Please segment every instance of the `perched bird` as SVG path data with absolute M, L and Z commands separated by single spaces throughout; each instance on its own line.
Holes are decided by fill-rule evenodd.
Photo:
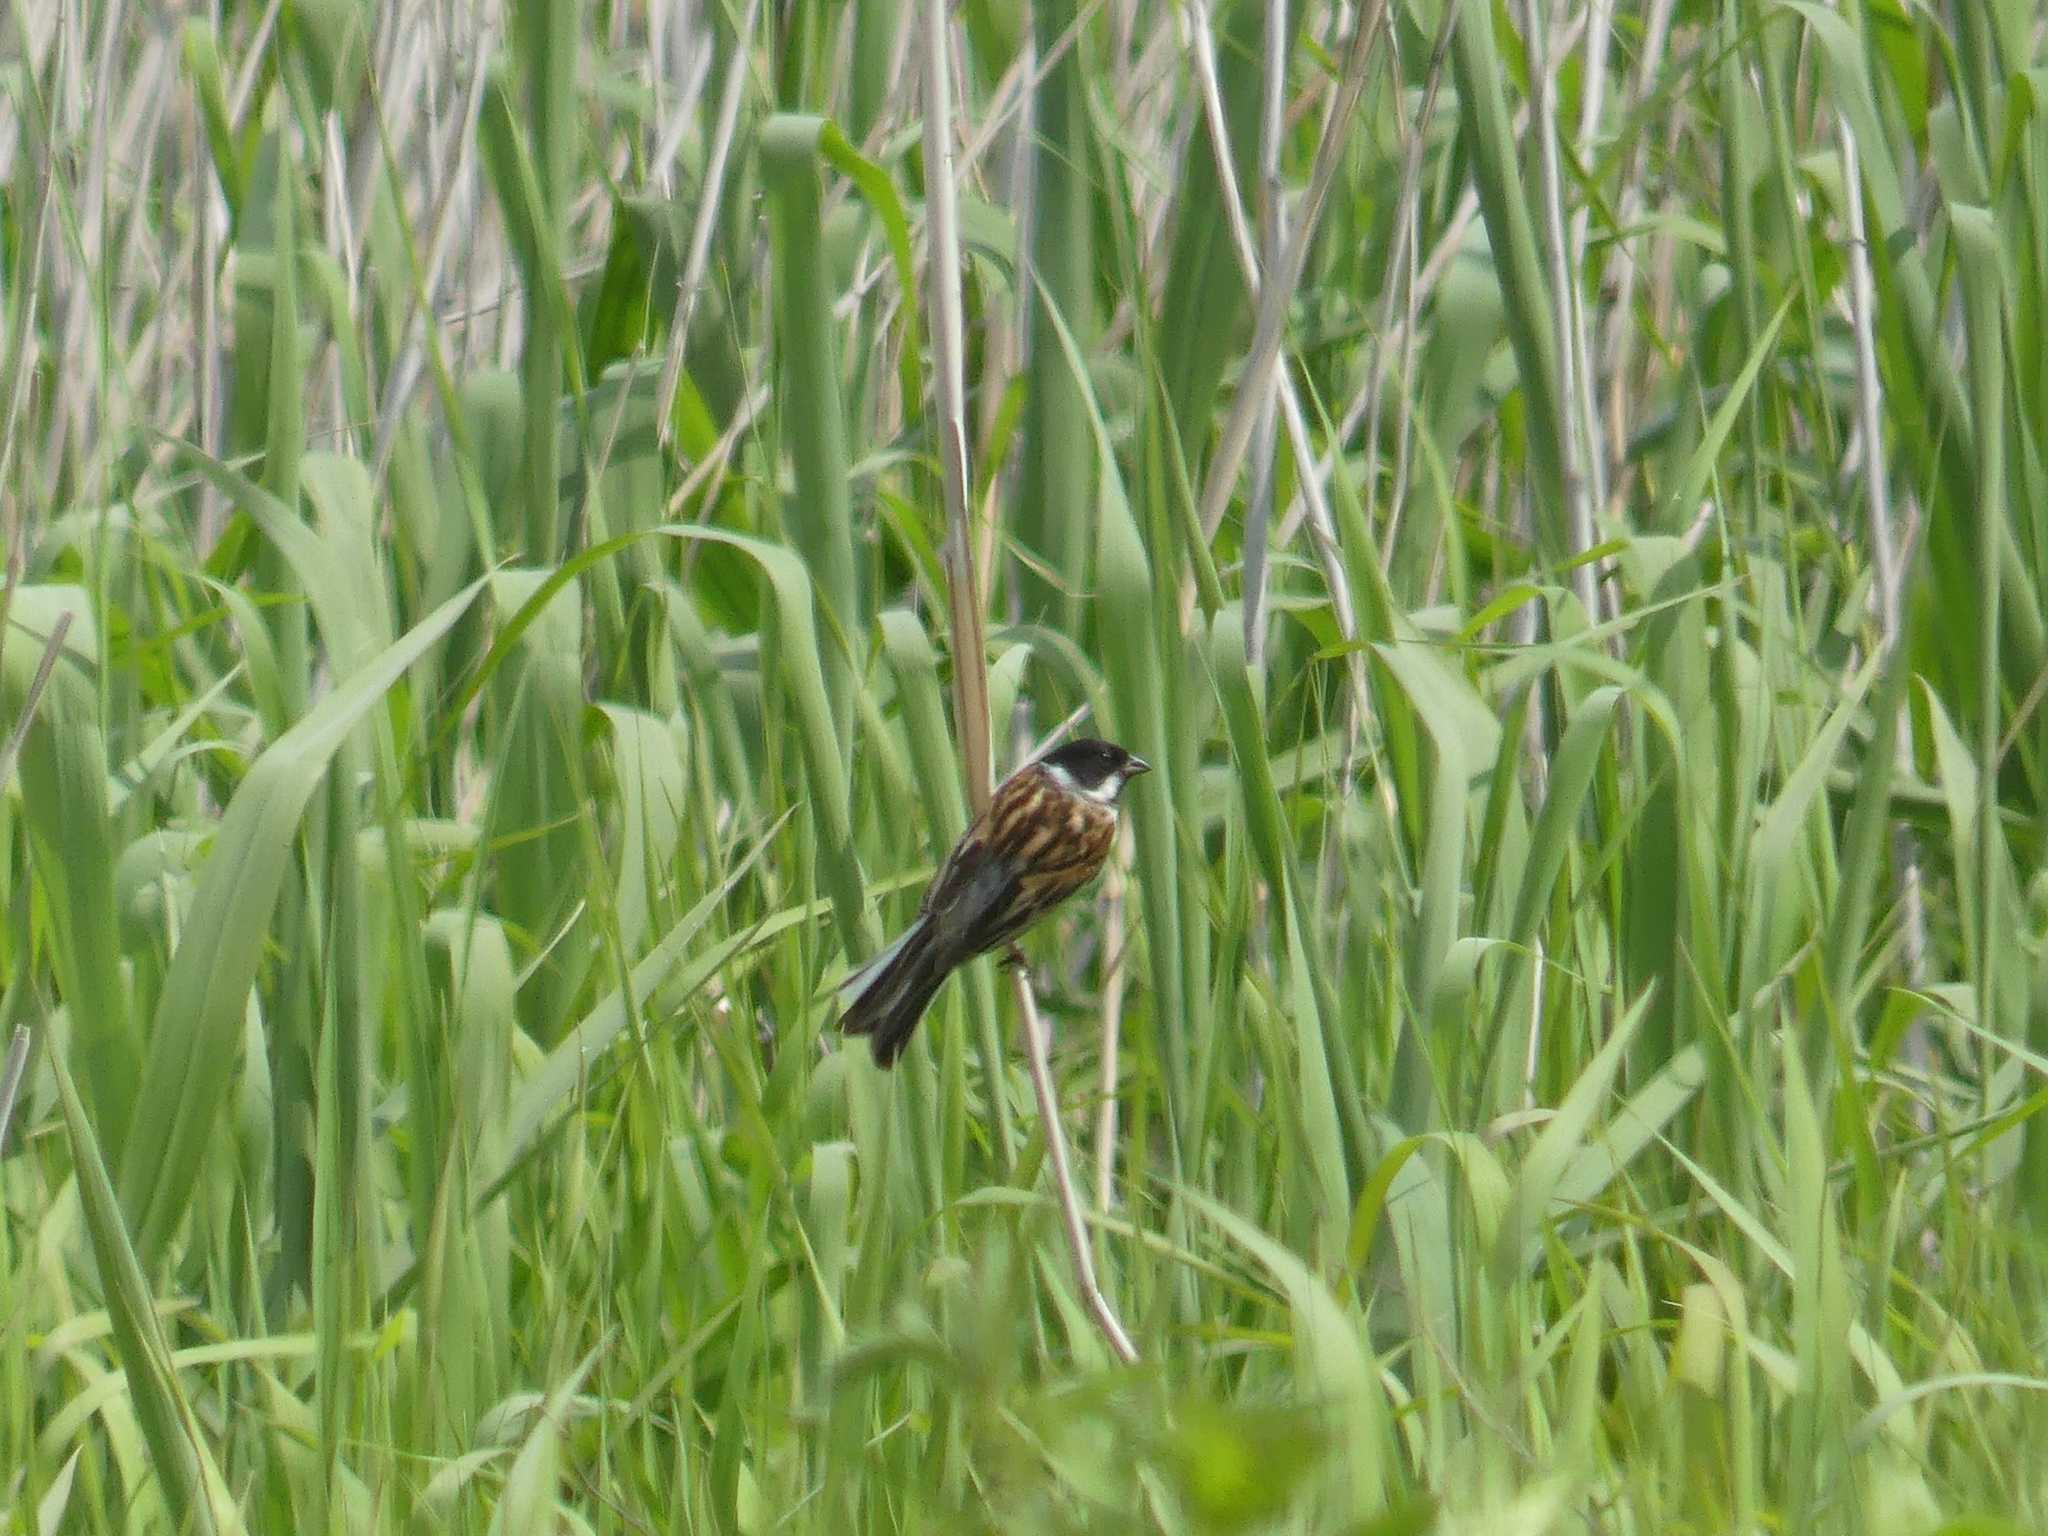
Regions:
M 995 789 L 989 804 L 949 853 L 923 897 L 918 917 L 900 937 L 840 986 L 846 1002 L 841 1024 L 845 1034 L 869 1036 L 874 1058 L 883 1068 L 894 1064 L 945 978 L 968 958 L 1004 947 L 1055 906 L 1095 878 L 1113 845 L 1117 823 L 1116 801 L 1129 780 L 1149 770 L 1149 764 L 1115 744 L 1096 739 L 1076 739 L 1019 769 Z

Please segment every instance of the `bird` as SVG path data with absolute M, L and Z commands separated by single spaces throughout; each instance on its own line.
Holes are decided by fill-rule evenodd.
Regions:
M 1008 946 L 1010 963 L 1023 963 L 1014 942 L 1027 928 L 1097 877 L 1115 840 L 1118 798 L 1130 781 L 1151 768 L 1143 759 L 1108 741 L 1083 737 L 1066 743 L 1021 767 L 1005 779 L 941 864 L 921 901 L 918 915 L 903 934 L 840 984 L 843 1034 L 868 1037 L 876 1065 L 887 1069 L 898 1059 L 934 996 L 950 973 L 970 958 Z

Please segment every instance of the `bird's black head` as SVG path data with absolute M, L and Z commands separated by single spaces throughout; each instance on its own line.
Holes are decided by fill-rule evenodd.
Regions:
M 1093 738 L 1080 738 L 1065 744 L 1041 758 L 1041 765 L 1054 772 L 1074 791 L 1100 801 L 1113 802 L 1130 779 L 1149 770 L 1149 764 L 1113 743 Z

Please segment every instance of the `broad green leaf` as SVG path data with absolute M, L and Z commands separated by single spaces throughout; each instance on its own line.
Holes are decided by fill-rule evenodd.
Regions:
M 462 591 L 339 686 L 263 753 L 246 775 L 222 819 L 151 1027 L 120 1184 L 145 1269 L 154 1269 L 189 1208 L 195 1180 L 232 1079 L 244 1003 L 262 955 L 271 912 L 288 870 L 300 817 L 341 744 L 412 664 L 461 617 L 481 590 L 481 581 Z

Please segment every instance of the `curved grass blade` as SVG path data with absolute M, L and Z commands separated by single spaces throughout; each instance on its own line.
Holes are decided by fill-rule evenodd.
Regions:
M 339 747 L 403 673 L 455 624 L 483 588 L 480 580 L 465 588 L 325 698 L 256 761 L 230 803 L 204 870 L 156 1012 L 120 1182 L 124 1206 L 135 1222 L 137 1248 L 145 1267 L 153 1267 L 191 1203 L 197 1174 L 233 1076 L 244 1006 L 262 954 L 272 911 L 292 860 L 292 845 L 301 816 Z
M 149 1448 L 166 1503 L 179 1528 L 207 1536 L 243 1530 L 243 1523 L 208 1449 L 199 1422 L 180 1385 L 144 1271 L 122 1221 L 120 1207 L 86 1113 L 61 1052 L 52 1051 L 49 1058 L 56 1079 L 84 1215 L 104 1290 L 116 1350 L 128 1380 L 131 1401 Z

